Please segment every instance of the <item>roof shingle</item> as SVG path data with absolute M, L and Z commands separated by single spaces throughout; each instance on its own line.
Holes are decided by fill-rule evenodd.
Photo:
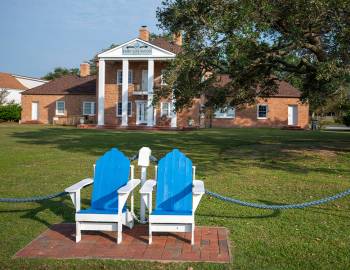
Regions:
M 66 75 L 59 78 L 53 80 L 47 83 L 31 89 L 22 92 L 22 95 L 96 95 L 96 76 L 80 77 L 76 75 Z
M 171 42 L 164 38 L 160 37 L 161 38 L 156 38 L 152 40 L 149 41 L 149 43 L 150 43 L 161 48 L 171 52 L 175 54 L 177 54 L 181 52 L 182 51 L 182 47 L 172 42 Z
M 300 98 L 301 96 L 301 92 L 296 88 L 292 86 L 292 85 L 285 81 L 279 81 L 277 82 L 278 88 L 278 92 L 270 97 L 289 97 Z M 224 74 L 219 77 L 218 84 L 219 86 L 223 86 L 230 82 L 231 80 L 228 74 Z
M 25 90 L 29 88 L 26 87 L 22 84 L 14 77 L 11 74 L 5 73 L 0 72 L 0 88 L 9 89 Z

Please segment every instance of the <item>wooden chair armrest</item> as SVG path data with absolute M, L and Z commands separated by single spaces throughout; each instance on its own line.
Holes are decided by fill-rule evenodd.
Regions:
M 79 191 L 84 187 L 89 185 L 93 183 L 93 179 L 91 178 L 87 178 L 85 179 L 84 179 L 80 181 L 65 189 L 66 192 L 71 193 L 77 192 Z
M 132 179 L 128 181 L 127 184 L 118 189 L 118 194 L 125 194 L 129 193 L 134 189 L 140 184 L 140 179 Z
M 147 180 L 141 188 L 139 192 L 141 194 L 148 194 L 153 192 L 153 190 L 154 186 L 158 183 L 154 180 L 152 179 L 148 179 L 150 180 Z

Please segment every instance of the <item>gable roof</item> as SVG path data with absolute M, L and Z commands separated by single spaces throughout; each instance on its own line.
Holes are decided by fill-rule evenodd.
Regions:
M 11 89 L 24 90 L 29 89 L 26 87 L 22 84 L 13 76 L 11 74 L 5 73 L 0 72 L 0 88 Z
M 149 43 L 150 43 L 158 47 L 162 48 L 175 54 L 177 54 L 181 52 L 182 51 L 182 47 L 178 45 L 173 42 L 171 42 L 164 38 L 160 37 L 149 41 Z
M 296 88 L 292 86 L 292 85 L 285 81 L 278 81 L 277 83 L 278 87 L 278 91 L 275 95 L 269 96 L 272 97 L 283 97 L 300 98 L 301 96 L 301 92 Z M 219 77 L 218 84 L 220 86 L 224 86 L 232 80 L 228 74 L 224 74 Z
M 53 80 L 47 83 L 22 92 L 22 95 L 96 95 L 96 76 L 80 77 L 76 75 L 66 75 L 59 78 Z
M 47 83 L 49 80 L 42 79 L 34 77 L 20 75 L 14 74 L 11 75 L 17 79 L 24 79 L 34 81 L 45 83 Z
M 104 59 L 113 58 L 111 59 L 137 58 L 161 58 L 170 59 L 175 58 L 176 54 L 169 50 L 175 50 L 174 48 L 169 45 L 165 45 L 166 43 L 165 41 L 161 42 L 157 41 L 154 45 L 151 41 L 146 41 L 139 38 L 135 38 L 131 40 L 101 53 L 97 55 L 99 59 L 100 58 Z M 142 43 L 152 48 L 153 49 L 151 55 L 145 55 L 141 54 L 139 55 L 123 54 L 123 47 L 130 45 L 134 44 L 132 43 Z M 164 47 L 157 46 L 160 45 Z

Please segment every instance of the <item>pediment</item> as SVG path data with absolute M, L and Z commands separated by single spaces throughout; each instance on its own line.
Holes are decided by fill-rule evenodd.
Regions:
M 176 55 L 173 53 L 164 49 L 147 42 L 143 40 L 137 38 L 104 52 L 98 55 L 98 58 L 103 59 L 110 59 L 117 58 L 115 59 L 128 58 L 174 58 Z

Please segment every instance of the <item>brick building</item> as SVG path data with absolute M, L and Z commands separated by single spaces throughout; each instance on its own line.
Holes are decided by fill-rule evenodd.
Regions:
M 80 76 L 69 75 L 52 81 L 44 85 L 22 92 L 22 122 L 58 123 L 62 124 L 93 123 L 100 127 L 122 127 L 126 128 L 149 127 L 183 128 L 190 127 L 205 127 L 209 126 L 218 127 L 254 127 L 267 126 L 274 127 L 291 126 L 308 127 L 308 118 L 309 112 L 308 105 L 300 103 L 300 92 L 289 84 L 285 82 L 280 82 L 278 92 L 275 96 L 265 99 L 257 100 L 256 104 L 235 110 L 235 108 L 227 108 L 205 115 L 201 110 L 205 97 L 195 100 L 192 107 L 179 112 L 173 112 L 173 99 L 162 99 L 158 105 L 153 106 L 153 89 L 163 85 L 162 74 L 167 64 L 175 58 L 177 53 L 181 52 L 182 38 L 178 35 L 174 35 L 174 40 L 170 42 L 162 38 L 150 40 L 148 31 L 146 27 L 141 27 L 139 37 L 98 55 L 98 76 L 89 76 L 89 65 L 85 63 L 81 65 L 81 72 Z M 221 83 L 227 82 L 229 78 L 223 74 Z
M 85 122 L 95 123 L 96 101 L 96 76 L 88 76 L 88 73 L 81 72 L 81 76 L 67 75 L 49 82 L 40 86 L 22 92 L 22 112 L 21 123 L 28 123 L 61 124 L 74 125 L 80 123 L 80 118 L 83 118 Z

